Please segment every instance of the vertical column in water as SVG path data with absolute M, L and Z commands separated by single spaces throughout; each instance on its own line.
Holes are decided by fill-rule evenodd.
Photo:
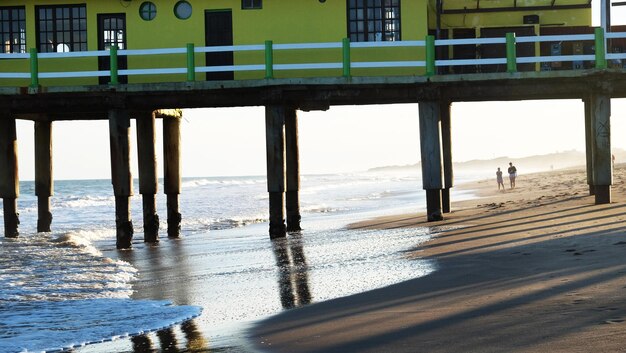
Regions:
M 450 198 L 450 190 L 453 186 L 453 175 L 452 152 L 451 120 L 450 107 L 451 105 L 449 101 L 441 101 L 440 106 L 440 114 L 442 138 L 443 163 L 444 181 L 444 187 L 441 192 L 442 204 L 442 209 L 443 213 L 449 213 L 451 201 Z
M 19 219 L 17 211 L 17 199 L 19 195 L 18 161 L 17 154 L 16 120 L 7 112 L 0 112 L 0 196 L 3 200 L 4 230 L 5 237 L 17 237 L 19 233 L 18 231 Z
M 287 231 L 293 232 L 301 230 L 301 220 L 299 196 L 300 182 L 299 159 L 298 130 L 298 124 L 297 109 L 290 107 L 285 107 L 285 119 L 286 171 L 286 203 L 287 225 Z
M 157 115 L 163 117 L 163 124 L 164 172 L 164 191 L 167 197 L 168 237 L 176 238 L 180 236 L 181 224 L 182 219 L 179 207 L 179 196 L 181 192 L 181 175 L 180 152 L 180 126 L 182 115 L 182 111 L 178 110 L 158 110 Z
M 268 105 L 266 108 L 266 141 L 267 163 L 267 177 L 269 197 L 269 230 L 270 238 L 278 238 L 286 236 L 286 231 L 284 213 L 284 203 L 283 205 L 285 186 L 285 133 L 284 129 L 285 121 L 285 107 L 282 105 Z
M 593 151 L 592 155 L 593 163 L 593 181 L 595 189 L 595 203 L 600 204 L 611 203 L 612 168 L 612 160 L 610 134 L 610 97 L 602 93 L 594 93 L 591 97 L 591 123 L 593 139 Z
M 137 140 L 139 183 L 139 191 L 142 196 L 143 206 L 143 215 L 144 237 L 144 242 L 158 242 L 159 218 L 156 211 L 156 195 L 158 191 L 157 165 L 155 147 L 155 117 L 153 112 L 149 111 L 134 112 L 137 125 Z
M 37 232 L 51 232 L 52 215 L 50 211 L 50 198 L 53 194 L 54 188 L 52 174 L 53 169 L 52 160 L 52 123 L 46 120 L 44 115 L 42 121 L 35 121 L 34 129 L 35 139 L 35 193 L 38 199 L 38 211 Z
M 419 115 L 420 137 L 422 176 L 423 187 L 426 191 L 427 217 L 427 221 L 437 221 L 442 220 L 441 190 L 443 186 L 442 167 L 441 133 L 440 120 L 440 106 L 438 101 L 425 101 L 419 103 Z
M 592 117 L 592 107 L 591 103 L 590 98 L 583 99 L 584 105 L 584 114 L 585 134 L 586 156 L 586 167 L 587 183 L 589 187 L 589 195 L 595 195 L 595 190 L 593 178 L 593 147 L 594 143 L 593 138 Z
M 133 228 L 130 209 L 130 198 L 133 194 L 132 178 L 130 167 L 130 119 L 128 111 L 120 109 L 113 109 L 108 112 L 109 120 L 112 181 L 115 198 L 116 226 L 116 244 L 118 249 L 130 248 L 132 244 Z

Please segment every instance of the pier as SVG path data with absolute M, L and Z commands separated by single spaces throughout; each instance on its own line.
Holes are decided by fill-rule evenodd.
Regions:
M 139 190 L 143 200 L 145 242 L 158 242 L 159 216 L 156 212 L 155 199 L 158 192 L 154 125 L 156 119 L 163 119 L 164 192 L 167 198 L 167 236 L 179 237 L 182 216 L 179 207 L 179 196 L 181 192 L 180 135 L 181 109 L 190 108 L 265 106 L 267 165 L 267 188 L 269 195 L 269 234 L 271 238 L 285 237 L 288 232 L 301 230 L 298 137 L 298 111 L 325 110 L 334 105 L 350 105 L 418 103 L 419 133 L 422 163 L 423 188 L 426 194 L 426 216 L 429 221 L 442 220 L 450 210 L 450 190 L 453 186 L 451 126 L 450 106 L 456 102 L 555 99 L 579 99 L 585 101 L 585 124 L 587 153 L 587 182 L 597 204 L 611 203 L 612 166 L 610 146 L 610 98 L 626 98 L 626 69 L 608 67 L 609 60 L 626 60 L 626 54 L 606 53 L 604 46 L 607 39 L 601 28 L 592 34 L 553 36 L 549 38 L 508 36 L 500 38 L 437 40 L 430 36 L 423 41 L 368 44 L 382 50 L 400 47 L 421 48 L 425 54 L 418 61 L 352 62 L 350 52 L 364 47 L 345 40 L 341 43 L 299 44 L 245 48 L 233 45 L 216 51 L 258 50 L 265 53 L 265 62 L 241 69 L 264 72 L 264 78 L 253 79 L 198 81 L 195 73 L 227 71 L 238 67 L 195 66 L 194 56 L 211 48 L 188 46 L 185 51 L 187 67 L 172 69 L 121 69 L 115 66 L 117 55 L 150 55 L 149 51 L 110 51 L 112 68 L 98 72 L 98 77 L 107 76 L 110 84 L 78 85 L 42 85 L 40 78 L 66 79 L 88 75 L 75 71 L 40 73 L 37 65 L 30 65 L 30 72 L 12 73 L 0 72 L 0 82 L 4 78 L 29 80 L 30 86 L 0 86 L 0 196 L 3 201 L 5 237 L 18 237 L 19 215 L 16 202 L 19 192 L 15 119 L 35 120 L 36 186 L 39 212 L 38 231 L 51 231 L 52 217 L 49 199 L 53 196 L 52 163 L 52 131 L 55 120 L 109 120 L 112 180 L 118 248 L 130 248 L 133 235 L 132 211 L 129 202 L 133 192 L 130 162 L 130 119 L 136 119 L 139 172 Z M 594 41 L 598 50 L 593 54 L 551 57 L 539 56 L 516 57 L 515 49 L 518 42 L 557 40 Z M 337 48 L 343 51 L 342 63 L 274 64 L 272 54 L 277 50 L 300 50 Z M 507 46 L 506 56 L 501 58 L 455 59 L 435 58 L 436 47 L 486 44 Z M 518 69 L 524 63 L 556 62 L 585 62 L 589 68 L 549 71 Z M 422 75 L 356 75 L 354 69 L 391 67 L 424 68 Z M 278 70 L 313 70 L 334 69 L 337 75 L 330 77 L 277 77 Z M 118 76 L 157 75 L 180 75 L 180 80 L 156 82 L 119 83 Z M 468 65 L 484 67 L 506 65 L 505 72 L 439 73 L 442 69 Z M 19 57 L 34 64 L 43 59 L 32 52 Z M 47 54 L 56 59 L 77 60 L 66 53 Z M 626 33 L 616 32 L 606 36 L 613 38 L 626 38 Z

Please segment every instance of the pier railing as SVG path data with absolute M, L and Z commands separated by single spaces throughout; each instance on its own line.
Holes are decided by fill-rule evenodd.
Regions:
M 597 69 L 606 69 L 608 60 L 619 61 L 626 59 L 626 53 L 607 53 L 607 40 L 616 39 L 626 39 L 626 32 L 611 32 L 605 34 L 602 28 L 596 28 L 593 34 L 526 36 L 516 37 L 514 33 L 507 33 L 505 37 L 458 39 L 436 39 L 432 36 L 427 36 L 424 40 L 385 42 L 351 42 L 345 38 L 341 42 L 315 43 L 275 44 L 271 41 L 255 45 L 211 46 L 196 47 L 192 43 L 183 48 L 175 48 L 124 50 L 113 47 L 109 50 L 53 53 L 38 53 L 34 48 L 28 53 L 0 53 L 0 86 L 7 80 L 30 80 L 30 87 L 38 87 L 41 79 L 61 79 L 110 77 L 110 84 L 119 84 L 119 76 L 164 75 L 179 75 L 189 81 L 196 81 L 196 73 L 235 72 L 262 72 L 265 79 L 273 79 L 275 71 L 336 70 L 337 76 L 351 77 L 354 69 L 417 68 L 426 76 L 441 74 L 440 68 L 451 68 L 457 66 L 469 66 L 484 67 L 492 65 L 506 65 L 506 72 L 513 73 L 518 71 L 518 64 L 535 64 L 559 62 L 587 62 Z M 517 56 L 517 45 L 522 43 L 563 42 L 569 41 L 586 42 L 593 42 L 594 54 L 544 55 Z M 485 45 L 504 45 L 506 55 L 501 57 L 457 59 L 436 58 L 437 47 L 451 48 L 468 45 L 479 47 Z M 263 60 L 257 63 L 220 66 L 197 66 L 196 54 L 230 52 L 234 53 L 251 52 L 262 53 Z M 340 51 L 341 62 L 274 63 L 274 55 L 280 52 L 300 50 L 331 50 Z M 408 48 L 417 48 L 414 53 L 414 60 L 399 60 L 357 61 L 350 59 L 354 50 L 384 50 L 401 47 Z M 143 67 L 119 68 L 118 61 L 120 56 L 133 57 L 162 55 L 181 55 L 180 61 L 169 60 L 174 67 L 157 68 Z M 110 57 L 110 69 L 73 71 L 71 60 L 78 58 L 97 58 Z M 40 62 L 51 59 L 60 59 L 67 60 L 66 70 L 40 72 L 39 67 Z M 22 72 L 5 71 L 3 63 L 28 60 L 30 70 Z

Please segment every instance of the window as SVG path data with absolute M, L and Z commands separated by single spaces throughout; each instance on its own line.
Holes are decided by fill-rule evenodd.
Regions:
M 24 7 L 0 7 L 0 38 L 1 40 L 0 53 L 25 53 L 26 51 L 25 11 Z
M 179 19 L 187 19 L 191 17 L 192 13 L 192 8 L 191 4 L 187 1 L 182 0 L 182 1 L 177 2 L 174 8 L 174 12 L 175 16 Z
M 348 32 L 350 40 L 354 42 L 375 41 L 400 41 L 400 0 L 348 0 Z
M 38 52 L 56 52 L 87 51 L 87 32 L 86 7 L 84 4 L 81 5 L 47 6 L 36 6 L 36 15 L 38 46 Z
M 140 16 L 143 20 L 149 21 L 153 20 L 156 16 L 157 12 L 155 3 L 149 2 L 143 2 L 140 6 L 139 10 Z
M 242 9 L 262 9 L 262 0 L 242 0 Z

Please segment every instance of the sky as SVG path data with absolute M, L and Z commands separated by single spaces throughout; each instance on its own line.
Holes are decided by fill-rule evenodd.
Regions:
M 418 104 L 379 106 L 336 106 L 324 112 L 299 112 L 300 162 L 301 174 L 316 174 L 361 171 L 380 166 L 415 164 L 420 160 Z M 512 158 L 572 150 L 585 151 L 583 103 L 579 100 L 464 103 L 452 103 L 452 159 L 457 162 L 475 159 L 488 159 L 504 156 Z M 181 126 L 182 146 L 182 173 L 184 177 L 207 176 L 266 175 L 264 107 L 247 108 L 201 109 L 185 110 Z M 55 179 L 110 179 L 108 121 L 63 121 L 53 123 L 53 162 Z M 34 176 L 34 162 L 33 123 L 29 121 L 17 121 L 20 180 L 32 180 Z M 612 147 L 626 149 L 626 99 L 612 99 Z M 131 161 L 133 176 L 137 176 L 136 132 L 134 122 L 131 127 Z M 157 121 L 157 160 L 162 174 L 162 136 L 161 121 Z M 626 24 L 626 7 L 615 8 L 612 16 L 613 24 Z M 594 24 L 599 22 L 598 11 L 594 11 Z
M 338 106 L 324 112 L 299 112 L 300 160 L 302 174 L 313 174 L 360 171 L 379 166 L 415 164 L 420 158 L 418 105 L 411 104 L 379 106 Z M 571 150 L 585 151 L 583 102 L 577 100 L 554 101 L 497 102 L 479 103 L 452 103 L 453 161 L 488 159 L 503 156 L 512 158 Z M 181 127 L 183 176 L 264 175 L 266 171 L 265 146 L 264 107 L 248 108 L 202 109 L 185 110 Z M 108 122 L 61 121 L 53 123 L 54 176 L 55 180 L 110 178 Z M 32 180 L 34 176 L 33 122 L 18 120 L 18 140 L 20 180 Z M 612 147 L 626 149 L 626 99 L 612 99 Z M 131 163 L 136 177 L 136 131 L 134 121 L 131 127 Z M 157 120 L 157 149 L 158 163 L 162 172 L 162 136 L 161 121 Z

